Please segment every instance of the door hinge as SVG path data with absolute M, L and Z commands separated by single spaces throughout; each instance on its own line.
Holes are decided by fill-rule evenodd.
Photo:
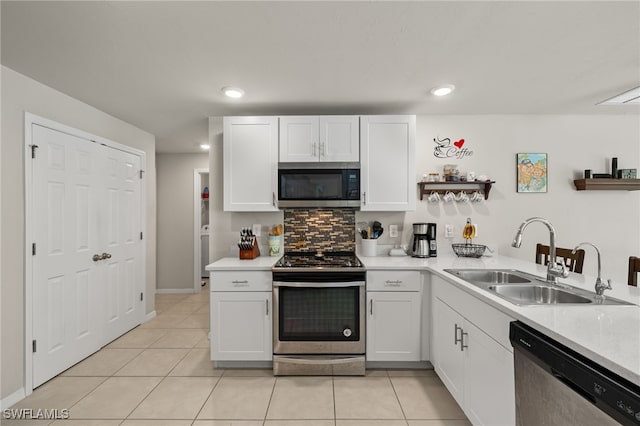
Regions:
M 36 353 L 37 343 L 36 345 L 36 340 L 34 340 L 36 339 L 32 340 L 32 352 L 35 353 Z
M 36 150 L 38 147 L 38 145 L 32 144 L 33 145 L 29 145 L 31 149 L 31 158 L 34 159 L 36 158 Z
M 144 239 L 143 238 L 143 232 L 140 232 L 140 240 Z
M 139 172 L 139 176 L 141 180 L 143 177 L 144 170 L 141 169 Z
M 143 294 L 141 291 L 140 296 L 140 301 L 143 301 Z
M 35 256 L 36 254 L 36 243 L 32 243 L 32 255 Z

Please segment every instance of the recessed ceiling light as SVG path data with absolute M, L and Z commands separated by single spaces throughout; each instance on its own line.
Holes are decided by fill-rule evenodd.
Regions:
M 224 87 L 221 89 L 225 96 L 232 98 L 240 98 L 244 95 L 244 91 L 242 89 L 235 87 Z
M 436 96 L 444 96 L 449 94 L 455 89 L 455 85 L 444 85 L 431 89 L 431 93 Z
M 201 144 L 200 143 L 200 148 L 203 150 L 208 150 L 210 149 L 210 145 L 208 144 L 203 144 L 205 143 Z

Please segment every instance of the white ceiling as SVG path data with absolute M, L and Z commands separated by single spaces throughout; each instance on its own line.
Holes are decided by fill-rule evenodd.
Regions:
M 631 1 L 501 2 L 492 1 L 400 2 L 82 2 L 1 2 L 1 63 L 156 135 L 158 152 L 195 152 L 207 138 L 207 117 L 212 115 L 387 113 L 443 114 L 557 114 L 640 113 L 640 106 L 596 106 L 597 103 L 640 84 L 640 0 Z M 428 90 L 441 83 L 455 84 L 457 90 L 447 98 L 434 98 Z M 219 89 L 226 85 L 239 86 L 247 92 L 242 100 L 225 99 Z

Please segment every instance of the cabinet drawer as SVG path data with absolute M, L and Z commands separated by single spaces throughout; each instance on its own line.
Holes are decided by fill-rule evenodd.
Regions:
M 418 271 L 392 270 L 394 271 L 367 271 L 367 291 L 420 291 L 420 272 Z
M 223 271 L 221 272 L 211 271 L 211 291 L 215 292 L 222 291 L 272 291 L 272 275 L 270 271 Z

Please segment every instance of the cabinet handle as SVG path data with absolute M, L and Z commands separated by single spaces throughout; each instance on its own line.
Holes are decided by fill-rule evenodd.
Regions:
M 266 313 L 267 318 L 269 315 L 269 302 L 267 298 L 265 301 Z
M 312 143 L 312 157 L 316 157 L 316 143 L 314 143 L 316 142 Z
M 465 348 L 469 348 L 467 347 L 469 346 L 464 343 L 465 337 L 465 336 L 469 336 L 467 335 L 469 334 L 463 331 L 461 333 L 461 340 L 460 338 L 461 346 L 461 351 L 464 351 Z
M 384 285 L 386 286 L 397 287 L 402 286 L 400 285 L 404 282 L 401 280 L 394 280 L 396 281 L 387 280 Z
M 275 192 L 272 192 L 272 203 L 273 207 L 277 207 L 277 202 Z
M 249 282 L 246 280 L 239 281 L 235 280 L 231 282 L 232 283 L 234 287 L 247 287 L 249 286 Z
M 363 195 L 363 205 L 366 205 L 366 192 L 364 192 Z
M 320 143 L 319 153 L 320 157 L 324 157 L 325 155 L 325 145 L 324 143 Z
M 370 316 L 373 316 L 373 299 L 371 299 L 370 302 Z
M 456 324 L 454 324 L 455 328 L 454 329 L 454 345 L 457 345 L 459 342 L 462 343 L 462 337 L 459 340 L 458 335 L 458 330 L 460 330 L 462 332 L 462 328 L 460 327 Z M 460 334 L 462 335 L 462 333 Z

